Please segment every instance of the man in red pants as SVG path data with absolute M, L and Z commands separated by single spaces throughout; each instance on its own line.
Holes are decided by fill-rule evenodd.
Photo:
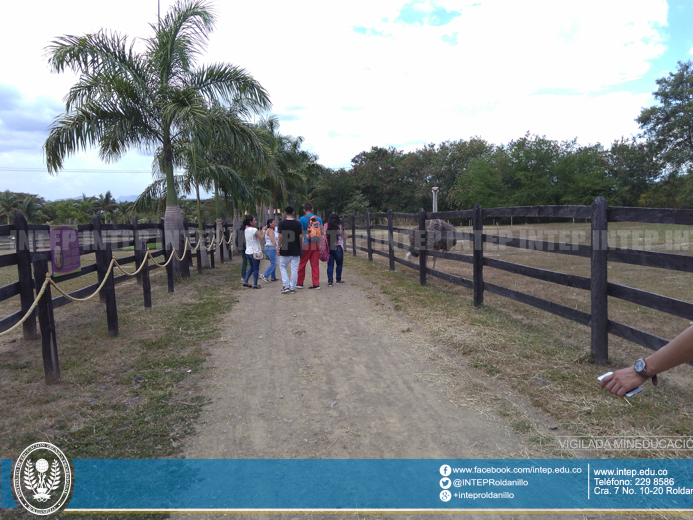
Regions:
M 303 208 L 305 215 L 300 218 L 300 223 L 304 231 L 303 238 L 302 252 L 298 270 L 297 289 L 303 289 L 303 284 L 306 273 L 306 265 L 310 260 L 312 284 L 308 289 L 320 289 L 319 274 L 319 243 L 310 243 L 307 231 L 310 219 L 313 215 L 313 208 L 310 203 L 306 203 Z M 316 217 L 322 229 L 322 222 L 320 218 Z

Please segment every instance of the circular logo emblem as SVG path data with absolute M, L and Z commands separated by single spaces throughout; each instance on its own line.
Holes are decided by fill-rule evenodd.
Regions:
M 451 472 L 451 467 L 448 465 L 442 465 L 440 468 L 440 474 L 443 476 L 447 477 Z
M 31 445 L 24 450 L 14 464 L 12 472 L 12 485 L 14 497 L 17 504 L 31 513 L 38 515 L 49 515 L 60 511 L 68 504 L 73 486 L 73 474 L 70 463 L 61 450 L 52 444 L 45 442 L 40 442 Z
M 448 490 L 444 490 L 439 494 L 440 498 L 443 502 L 447 502 L 452 498 L 452 494 Z
M 448 489 L 451 485 L 451 481 L 449 478 L 445 477 L 440 480 L 440 486 L 444 489 Z

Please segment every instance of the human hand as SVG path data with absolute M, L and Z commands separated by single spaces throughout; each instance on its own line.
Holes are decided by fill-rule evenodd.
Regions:
M 610 375 L 603 378 L 599 385 L 603 389 L 605 388 L 613 394 L 624 397 L 626 393 L 638 387 L 648 379 L 639 375 L 635 371 L 633 366 L 617 371 Z

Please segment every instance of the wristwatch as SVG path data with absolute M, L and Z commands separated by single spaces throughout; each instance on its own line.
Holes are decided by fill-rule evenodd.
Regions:
M 655 387 L 658 383 L 657 375 L 650 375 L 646 370 L 646 366 L 644 358 L 639 358 L 634 365 L 634 369 L 638 375 L 649 379 L 650 378 L 652 379 L 652 383 Z

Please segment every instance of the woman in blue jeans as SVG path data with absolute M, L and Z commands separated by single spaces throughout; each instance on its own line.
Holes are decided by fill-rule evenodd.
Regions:
M 341 284 L 346 283 L 341 279 L 343 263 L 343 246 L 347 236 L 344 228 L 337 213 L 333 211 L 329 216 L 325 229 L 330 251 L 330 256 L 327 267 L 328 287 L 333 287 L 333 272 L 336 263 L 336 283 Z
M 251 287 L 255 289 L 261 288 L 258 284 L 259 268 L 260 260 L 253 257 L 254 253 L 258 251 L 262 252 L 261 240 L 264 239 L 265 229 L 257 230 L 257 221 L 254 216 L 248 215 L 243 222 L 246 244 L 246 249 L 245 251 L 250 267 L 245 276 L 243 285 L 246 287 Z M 254 277 L 254 283 L 252 286 L 248 283 L 251 273 Z
M 267 221 L 265 239 L 265 253 L 270 263 L 264 274 L 259 277 L 265 282 L 272 282 L 277 281 L 276 272 L 278 251 L 275 232 L 276 224 L 275 219 L 268 219 Z

